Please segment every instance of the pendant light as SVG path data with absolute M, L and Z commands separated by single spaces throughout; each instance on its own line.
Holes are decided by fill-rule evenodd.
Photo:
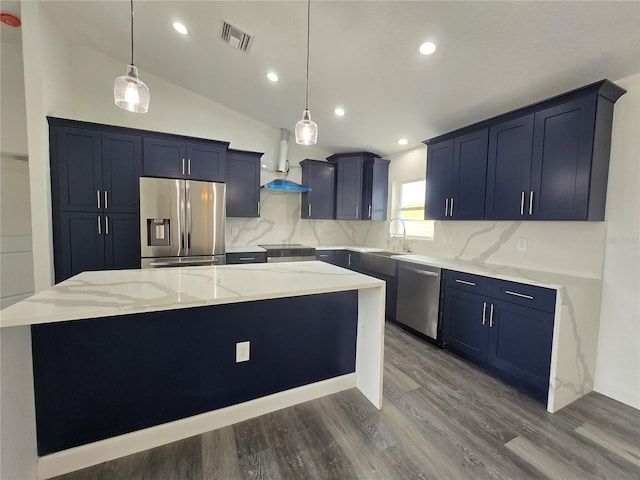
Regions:
M 148 86 L 138 78 L 138 71 L 133 62 L 133 49 L 134 45 L 133 34 L 133 23 L 134 17 L 133 4 L 133 0 L 131 0 L 131 63 L 127 68 L 126 74 L 117 78 L 114 83 L 114 101 L 117 106 L 126 110 L 137 113 L 146 113 L 149 106 L 150 94 Z
M 309 75 L 309 62 L 310 16 L 310 0 L 308 0 L 307 23 L 307 42 L 306 65 L 306 95 L 305 108 L 302 119 L 297 122 L 295 129 L 295 138 L 297 144 L 306 145 L 312 145 L 317 143 L 318 125 L 311 120 L 310 112 L 308 108 Z

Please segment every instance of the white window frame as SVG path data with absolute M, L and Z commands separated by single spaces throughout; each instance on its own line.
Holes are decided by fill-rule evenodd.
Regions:
M 402 185 L 426 180 L 422 177 L 409 179 L 394 181 L 392 185 L 392 200 L 391 205 L 390 220 L 400 219 L 400 211 L 418 210 L 418 208 L 400 208 L 401 194 Z M 415 240 L 420 240 L 435 241 L 435 220 L 424 220 L 424 222 L 429 222 L 432 226 L 432 236 L 423 235 L 406 235 L 405 238 Z M 394 221 L 390 221 L 389 230 L 389 235 L 393 237 L 402 236 L 402 222 Z M 424 212 L 425 206 L 423 203 L 421 210 Z

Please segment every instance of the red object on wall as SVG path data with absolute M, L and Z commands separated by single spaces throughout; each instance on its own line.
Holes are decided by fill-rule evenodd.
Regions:
M 13 27 L 17 27 L 21 26 L 21 19 L 16 16 L 10 13 L 6 12 L 1 12 L 0 15 L 0 20 L 1 22 Z

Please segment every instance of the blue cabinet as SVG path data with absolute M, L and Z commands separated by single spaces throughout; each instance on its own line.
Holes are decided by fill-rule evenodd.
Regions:
M 442 313 L 443 341 L 448 348 L 521 388 L 542 402 L 546 402 L 550 370 L 556 292 L 549 289 L 446 270 Z
M 362 203 L 361 219 L 365 220 L 382 221 L 387 219 L 388 189 L 388 179 L 389 161 L 378 157 L 374 157 L 363 161 Z
M 229 217 L 259 217 L 260 213 L 260 159 L 264 153 L 247 151 L 233 150 L 229 149 L 227 153 L 226 182 L 226 215 Z
M 139 181 L 142 165 L 142 139 L 139 135 L 123 133 L 103 126 L 50 118 L 50 145 L 55 281 L 59 282 L 82 271 L 91 270 L 130 268 L 140 268 L 139 211 Z
M 335 213 L 336 164 L 328 162 L 306 159 L 300 162 L 302 169 L 302 184 L 311 188 L 311 191 L 301 193 L 301 218 L 306 219 L 335 219 Z
M 336 214 L 335 218 L 339 220 L 359 220 L 361 216 L 362 186 L 363 166 L 363 153 L 357 153 L 355 154 L 344 154 L 334 155 L 328 158 L 328 161 L 335 162 L 337 171 L 336 190 Z
M 626 91 L 606 79 L 573 91 L 425 141 L 428 146 L 427 157 L 427 183 L 425 219 L 553 220 L 579 220 L 600 221 L 604 218 L 614 103 Z M 483 202 L 477 200 L 483 185 L 484 171 L 478 170 L 473 174 L 473 165 L 480 165 L 479 153 L 485 140 L 477 135 L 488 129 L 488 154 L 486 176 L 486 194 Z
M 484 206 L 487 160 L 488 129 L 482 129 L 461 136 L 428 146 L 425 200 L 425 219 L 452 220 L 471 220 L 482 219 L 484 215 Z
M 485 218 L 499 220 L 526 219 L 528 214 L 528 205 L 527 200 L 529 192 L 533 137 L 534 115 L 530 114 L 491 127 L 489 134 L 489 156 L 486 195 Z
M 267 257 L 265 251 L 255 251 L 257 252 L 227 253 L 226 256 L 226 264 L 238 264 L 261 263 L 267 263 Z
M 214 141 L 199 143 L 170 138 L 144 136 L 144 148 L 143 171 L 144 176 L 191 179 L 195 180 L 225 182 L 225 176 L 227 143 Z

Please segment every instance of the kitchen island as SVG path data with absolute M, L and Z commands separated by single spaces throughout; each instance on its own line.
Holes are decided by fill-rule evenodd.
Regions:
M 21 478 L 46 478 L 190 436 L 355 386 L 379 409 L 382 405 L 382 376 L 384 333 L 384 281 L 316 261 L 312 262 L 238 265 L 169 269 L 85 272 L 2 311 L 2 435 L 3 473 Z M 36 415 L 38 436 L 36 449 Z

